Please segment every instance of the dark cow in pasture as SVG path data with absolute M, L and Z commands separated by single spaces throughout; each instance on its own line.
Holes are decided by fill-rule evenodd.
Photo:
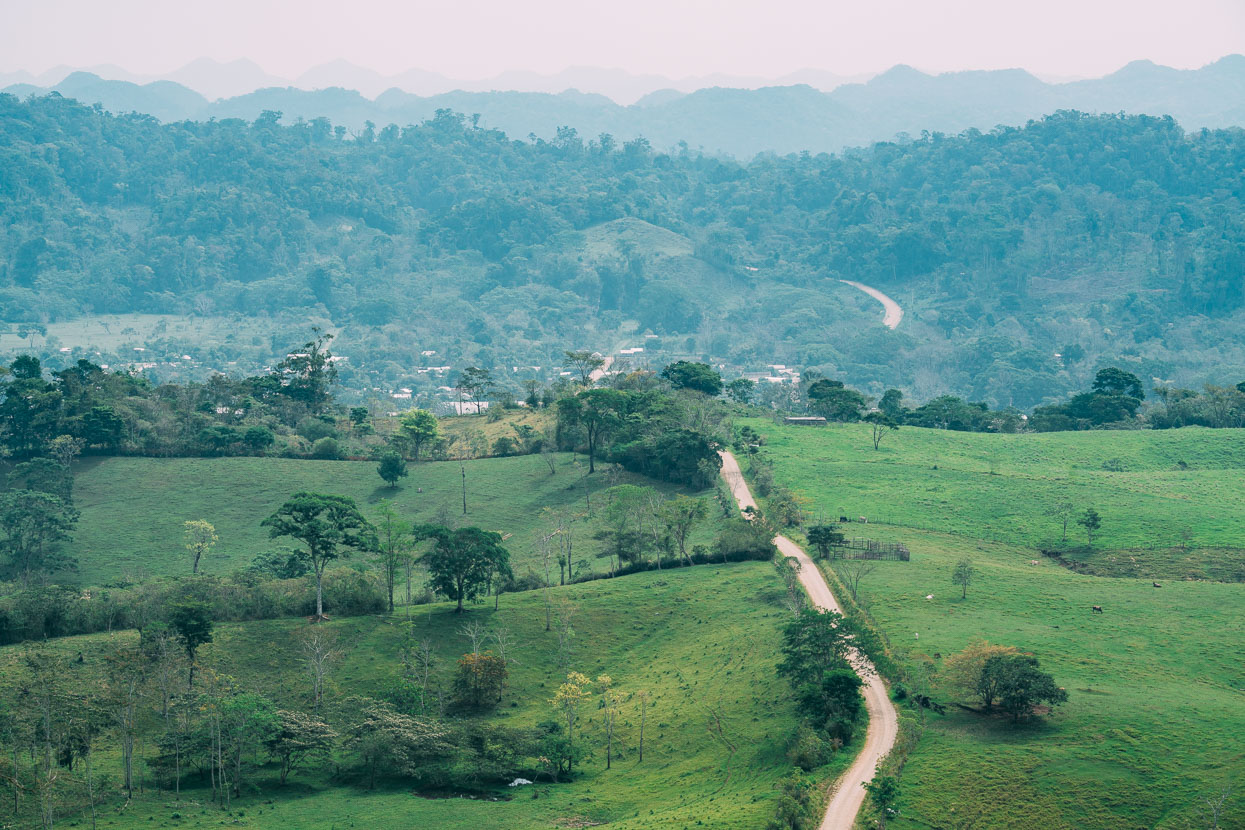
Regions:
M 1100 613 L 1098 614 L 1104 613 L 1102 606 L 1095 605 L 1091 607 L 1091 613 Z

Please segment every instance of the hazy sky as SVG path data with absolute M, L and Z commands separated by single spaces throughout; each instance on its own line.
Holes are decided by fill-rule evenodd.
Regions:
M 349 0 L 0 0 L 0 70 L 42 71 L 59 64 L 84 66 L 111 62 L 137 73 L 161 74 L 203 55 L 221 60 L 249 57 L 271 73 L 290 78 L 316 64 L 339 58 L 389 74 L 417 66 L 467 80 L 513 69 L 553 72 L 571 65 L 593 65 L 678 76 L 718 72 L 772 76 L 807 67 L 846 73 L 876 71 L 901 62 L 929 71 L 1020 66 L 1045 75 L 1101 76 L 1138 57 L 1182 68 L 1199 67 L 1225 54 L 1245 51 L 1245 0 L 751 0 Z

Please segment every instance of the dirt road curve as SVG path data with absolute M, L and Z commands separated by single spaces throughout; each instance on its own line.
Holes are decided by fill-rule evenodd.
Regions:
M 876 289 L 858 282 L 847 280 L 839 280 L 864 292 L 883 304 L 885 310 L 883 324 L 892 330 L 896 329 L 903 317 L 904 313 L 902 308 L 893 299 Z
M 862 785 L 874 777 L 878 763 L 892 748 L 897 737 L 897 715 L 884 684 L 866 657 L 853 651 L 851 658 L 854 667 L 865 682 L 864 693 L 869 720 L 863 748 L 851 767 L 836 781 L 820 830 L 851 830 L 866 794 Z M 781 535 L 774 538 L 775 543 L 783 555 L 797 560 L 800 564 L 799 578 L 814 605 L 828 610 L 841 611 L 840 607 L 819 570 L 802 549 L 791 540 Z M 736 460 L 731 453 L 723 451 L 721 455 L 723 461 L 722 474 L 741 510 L 756 505 Z

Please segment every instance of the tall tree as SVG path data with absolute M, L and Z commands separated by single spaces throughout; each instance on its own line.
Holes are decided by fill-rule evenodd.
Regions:
M 432 549 L 421 558 L 429 572 L 430 583 L 434 589 L 457 602 L 456 612 L 464 611 L 464 601 L 476 599 L 487 587 L 492 576 L 502 567 L 509 568 L 509 552 L 502 546 L 500 534 L 473 527 L 454 529 L 439 527 L 424 527 L 419 534 L 435 539 Z
M 58 428 L 61 419 L 62 393 L 52 384 L 43 379 L 39 361 L 31 355 L 21 355 L 9 366 L 9 377 L 0 382 L 0 425 L 3 429 L 4 441 L 14 455 L 24 458 L 41 453 L 59 432 Z
M 962 587 L 962 599 L 966 599 L 967 589 L 975 574 L 975 570 L 970 559 L 964 558 L 957 562 L 952 573 L 952 584 Z
M 187 688 L 192 688 L 194 679 L 198 647 L 213 641 L 213 620 L 211 607 L 206 603 L 187 597 L 170 605 L 168 611 L 168 624 L 180 643 L 187 657 L 189 668 Z
M 564 352 L 563 369 L 577 373 L 581 384 L 585 386 L 590 385 L 592 373 L 605 365 L 605 358 L 598 353 L 587 349 L 582 350 L 568 350 Z
M 1075 514 L 1075 506 L 1070 502 L 1063 501 L 1056 504 L 1047 509 L 1046 515 L 1055 519 L 1061 526 L 1061 543 L 1067 542 L 1067 533 L 1068 525 Z
M 413 409 L 402 414 L 399 419 L 398 428 L 395 438 L 402 445 L 410 448 L 410 453 L 414 461 L 419 462 L 421 452 L 424 447 L 436 441 L 440 436 L 438 419 L 430 411 L 423 409 Z
M 385 481 L 390 488 L 395 488 L 399 479 L 408 475 L 406 462 L 398 452 L 386 452 L 380 457 L 377 470 L 378 475 Z
M 888 432 L 899 430 L 899 423 L 893 418 L 880 410 L 868 413 L 864 416 L 864 420 L 870 425 L 871 437 L 875 451 L 879 449 L 882 440 Z
M 271 538 L 289 536 L 302 542 L 307 548 L 300 553 L 311 565 L 316 577 L 316 619 L 323 619 L 323 577 L 325 570 L 330 563 L 354 550 L 369 550 L 375 545 L 375 529 L 349 497 L 307 492 L 297 493 L 261 524 L 269 528 Z
M 821 559 L 829 559 L 834 547 L 843 543 L 845 538 L 844 534 L 837 530 L 837 524 L 827 524 L 825 525 L 816 525 L 809 527 L 806 533 L 809 544 L 813 546 Z
M 573 397 L 562 398 L 557 402 L 559 426 L 572 429 L 581 429 L 585 435 L 587 453 L 589 457 L 589 473 L 595 472 L 595 461 L 602 443 L 620 423 L 625 412 L 626 393 L 610 389 L 593 389 L 584 391 Z
M 660 376 L 669 381 L 675 389 L 690 389 L 714 397 L 722 393 L 723 383 L 721 375 L 707 364 L 682 360 L 668 365 L 662 369 Z
M 80 513 L 56 495 L 30 490 L 11 490 L 0 495 L 0 530 L 4 535 L 0 545 L 8 561 L 8 570 L 28 586 L 33 574 L 39 572 L 48 573 L 74 567 L 75 560 L 60 553 L 61 544 L 68 540 Z
M 565 724 L 568 743 L 568 771 L 573 771 L 575 727 L 578 721 L 581 708 L 591 695 L 591 680 L 580 672 L 568 672 L 565 682 L 559 686 L 551 703 L 562 718 Z
M 286 710 L 276 710 L 277 724 L 264 743 L 270 755 L 280 761 L 280 783 L 284 786 L 290 772 L 308 758 L 328 758 L 338 734 L 330 726 L 314 717 L 301 712 Z
M 135 741 L 138 734 L 139 705 L 147 678 L 147 661 L 137 648 L 119 647 L 106 656 L 106 677 L 103 690 L 102 701 L 116 727 L 121 746 L 123 784 L 128 798 L 132 798 L 134 787 L 133 760 Z
M 482 414 L 481 404 L 484 398 L 496 385 L 489 370 L 473 366 L 465 368 L 461 373 L 455 387 L 461 397 L 473 403 L 473 414 Z
M 323 412 L 331 400 L 331 387 L 337 380 L 338 372 L 328 345 L 335 336 L 317 329 L 313 330 L 315 337 L 302 345 L 298 351 L 291 353 L 274 368 L 272 375 L 282 393 L 288 397 L 304 404 L 313 414 Z
M 1088 544 L 1092 546 L 1094 533 L 1101 528 L 1101 516 L 1094 508 L 1087 508 L 1084 512 L 1081 517 L 1077 519 L 1077 524 L 1081 525 L 1086 531 Z
M 394 609 L 394 590 L 398 569 L 409 561 L 414 540 L 412 536 L 412 524 L 401 519 L 390 501 L 386 500 L 380 503 L 377 511 L 376 532 L 377 542 L 375 550 L 377 560 L 381 567 L 386 581 L 388 609 L 391 613 Z
M 201 561 L 212 549 L 218 543 L 219 538 L 213 525 L 204 520 L 193 520 L 184 522 L 184 530 L 185 546 L 192 559 L 192 574 L 198 574 Z
M 661 519 L 678 548 L 681 557 L 689 564 L 692 564 L 686 548 L 687 540 L 696 524 L 708 516 L 708 506 L 704 499 L 694 498 L 680 494 L 661 505 L 660 511 Z

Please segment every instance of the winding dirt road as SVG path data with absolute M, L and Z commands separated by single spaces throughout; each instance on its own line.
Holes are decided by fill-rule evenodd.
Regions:
M 874 777 L 879 761 L 890 752 L 896 740 L 898 731 L 897 713 L 889 698 L 886 687 L 868 659 L 853 649 L 849 657 L 857 673 L 866 682 L 863 689 L 869 720 L 864 745 L 853 764 L 836 782 L 819 830 L 851 830 L 867 793 L 862 785 Z M 820 571 L 803 550 L 786 536 L 775 536 L 774 542 L 782 554 L 799 562 L 799 579 L 815 606 L 839 613 L 841 609 Z M 723 464 L 721 473 L 740 509 L 756 505 L 736 460 L 730 452 L 722 451 Z
M 897 328 L 904 315 L 903 309 L 891 298 L 875 288 L 861 283 L 849 280 L 839 280 L 844 283 L 859 289 L 883 304 L 885 310 L 883 324 L 893 330 Z

